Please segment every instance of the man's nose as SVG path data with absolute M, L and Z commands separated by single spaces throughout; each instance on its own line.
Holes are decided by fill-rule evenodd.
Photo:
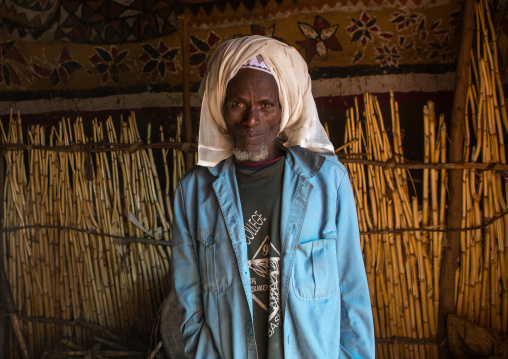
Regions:
M 247 110 L 244 115 L 243 121 L 242 121 L 245 126 L 249 127 L 253 127 L 258 125 L 260 121 L 259 112 L 259 110 L 255 107 L 257 106 L 249 106 Z

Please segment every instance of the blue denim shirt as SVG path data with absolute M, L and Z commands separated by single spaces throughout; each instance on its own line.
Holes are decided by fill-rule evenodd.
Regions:
M 351 185 L 345 167 L 333 156 L 324 156 L 296 146 L 286 149 L 281 216 L 281 307 L 285 358 L 374 358 L 374 332 L 369 292 L 360 245 L 357 216 Z M 186 345 L 185 352 L 191 358 L 257 358 L 252 317 L 252 299 L 246 241 L 233 159 L 229 158 L 212 168 L 196 167 L 183 176 L 176 191 L 172 240 L 172 260 L 175 294 L 183 316 L 181 328 Z

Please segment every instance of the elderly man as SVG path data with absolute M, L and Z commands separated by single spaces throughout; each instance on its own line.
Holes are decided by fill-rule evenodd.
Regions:
M 361 253 L 357 218 L 352 190 L 346 170 L 333 154 L 333 147 L 320 123 L 311 91 L 311 82 L 305 61 L 295 49 L 276 40 L 258 36 L 253 36 L 227 41 L 218 48 L 211 58 L 200 88 L 202 103 L 199 139 L 199 163 L 181 179 L 175 194 L 172 258 L 175 294 L 183 317 L 182 330 L 187 356 L 194 358 L 374 358 L 374 337 L 369 292 Z

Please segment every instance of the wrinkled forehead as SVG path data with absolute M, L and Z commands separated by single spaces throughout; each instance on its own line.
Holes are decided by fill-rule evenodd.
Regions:
M 274 96 L 278 98 L 278 86 L 274 76 L 265 72 L 255 70 L 247 68 L 240 68 L 236 74 L 228 83 L 226 87 L 226 99 L 231 96 L 236 96 L 243 93 L 249 93 L 256 94 L 256 97 L 261 97 L 268 96 L 272 97 Z

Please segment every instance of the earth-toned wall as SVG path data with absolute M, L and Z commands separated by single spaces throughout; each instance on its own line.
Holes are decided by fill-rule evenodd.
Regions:
M 189 19 L 193 120 L 198 121 L 200 101 L 196 92 L 210 55 L 222 41 L 239 36 L 258 34 L 276 38 L 295 47 L 307 61 L 313 82 L 313 91 L 322 119 L 330 125 L 334 142 L 340 144 L 345 109 L 352 105 L 355 97 L 366 92 L 380 94 L 381 105 L 388 102 L 388 91 L 394 91 L 402 112 L 407 111 L 415 117 L 415 106 L 421 110 L 428 99 L 435 99 L 437 108 L 448 115 L 454 87 L 454 73 L 460 18 L 460 2 L 456 0 L 365 0 L 313 1 L 309 0 L 209 1 L 134 0 L 100 1 L 38 0 L 26 1 L 0 0 L 0 117 L 5 120 L 11 110 L 20 111 L 25 123 L 39 122 L 50 123 L 64 116 L 82 116 L 85 121 L 97 118 L 102 121 L 109 115 L 118 116 L 134 109 L 139 119 L 167 125 L 169 130 L 174 127 L 173 119 L 182 109 L 182 54 L 177 17 L 184 16 Z

